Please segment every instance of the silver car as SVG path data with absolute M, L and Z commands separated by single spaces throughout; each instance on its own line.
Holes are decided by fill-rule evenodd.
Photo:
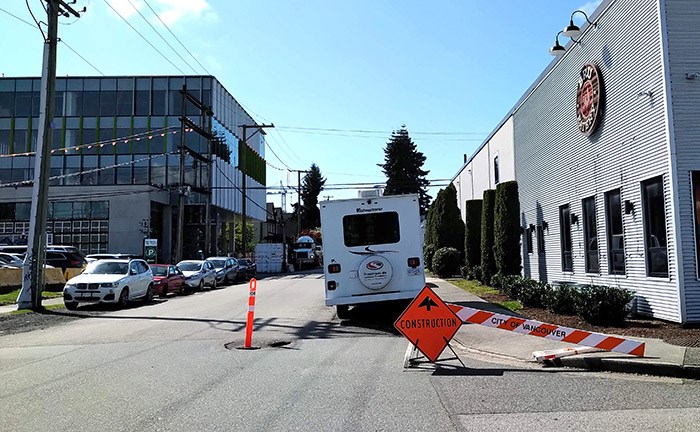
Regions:
M 210 287 L 211 289 L 215 289 L 217 285 L 216 276 L 216 270 L 211 262 L 202 260 L 186 260 L 178 263 L 177 266 L 186 277 L 185 282 L 186 286 L 196 290 L 201 291 L 206 287 Z

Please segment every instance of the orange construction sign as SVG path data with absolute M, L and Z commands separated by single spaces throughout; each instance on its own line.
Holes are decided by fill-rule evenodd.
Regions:
M 396 329 L 408 339 L 413 345 L 431 361 L 435 362 L 462 324 L 462 320 L 431 289 L 427 285 L 414 299 L 394 324 Z

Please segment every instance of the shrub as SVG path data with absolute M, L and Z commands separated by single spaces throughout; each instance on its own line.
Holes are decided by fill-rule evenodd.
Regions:
M 594 285 L 590 285 L 580 289 L 577 297 L 576 306 L 576 313 L 588 322 L 594 324 L 622 324 L 630 309 L 630 302 L 634 297 L 632 292 L 624 288 Z
M 544 304 L 545 308 L 557 314 L 572 315 L 576 314 L 576 307 L 579 291 L 575 286 L 568 285 L 549 286 L 544 297 Z
M 467 200 L 465 206 L 465 263 L 468 268 L 479 266 L 481 261 L 481 230 L 482 200 Z
M 516 297 L 524 306 L 531 307 L 542 307 L 544 302 L 544 297 L 548 287 L 546 283 L 527 278 L 519 278 L 517 297 Z
M 465 265 L 461 265 L 463 266 L 460 266 L 459 270 L 461 277 L 465 279 L 469 279 L 469 267 Z
M 523 284 L 524 278 L 518 276 L 512 275 L 508 275 L 496 274 L 492 279 L 492 286 L 498 289 L 506 295 L 513 299 L 517 299 L 520 291 L 520 288 Z
M 494 256 L 494 210 L 495 190 L 485 190 L 483 194 L 482 211 L 481 236 L 481 277 L 480 281 L 485 285 L 490 285 L 491 279 L 496 273 L 496 266 Z
M 481 275 L 481 267 L 478 265 L 474 265 L 476 266 L 467 267 L 467 279 L 474 280 L 480 280 L 482 276 Z
M 425 267 L 429 269 L 431 271 L 433 271 L 432 265 L 432 261 L 434 253 L 435 253 L 436 249 L 435 245 L 431 244 L 425 244 L 423 248 L 423 253 L 424 263 Z
M 519 275 L 521 270 L 520 239 L 520 211 L 518 191 L 518 185 L 516 181 L 506 181 L 498 184 L 495 193 L 494 216 L 494 255 L 497 271 L 504 275 Z
M 432 266 L 435 273 L 440 277 L 449 277 L 459 273 L 460 253 L 456 248 L 447 247 L 438 249 L 433 256 Z

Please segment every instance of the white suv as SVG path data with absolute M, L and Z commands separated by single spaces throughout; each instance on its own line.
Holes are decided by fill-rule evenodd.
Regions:
M 93 262 L 88 265 L 83 273 L 70 279 L 66 284 L 63 291 L 64 304 L 67 309 L 72 310 L 76 308 L 80 302 L 100 303 L 117 303 L 124 308 L 131 300 L 140 298 L 148 302 L 152 301 L 154 296 L 154 288 L 152 282 L 153 277 L 151 269 L 146 261 L 139 259 L 107 259 Z

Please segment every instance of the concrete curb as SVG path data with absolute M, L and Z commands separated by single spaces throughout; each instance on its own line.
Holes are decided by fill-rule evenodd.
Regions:
M 551 363 L 554 365 L 601 371 L 605 371 L 637 374 L 681 378 L 700 380 L 700 366 L 650 361 L 643 359 L 612 359 L 590 355 L 564 357 Z

